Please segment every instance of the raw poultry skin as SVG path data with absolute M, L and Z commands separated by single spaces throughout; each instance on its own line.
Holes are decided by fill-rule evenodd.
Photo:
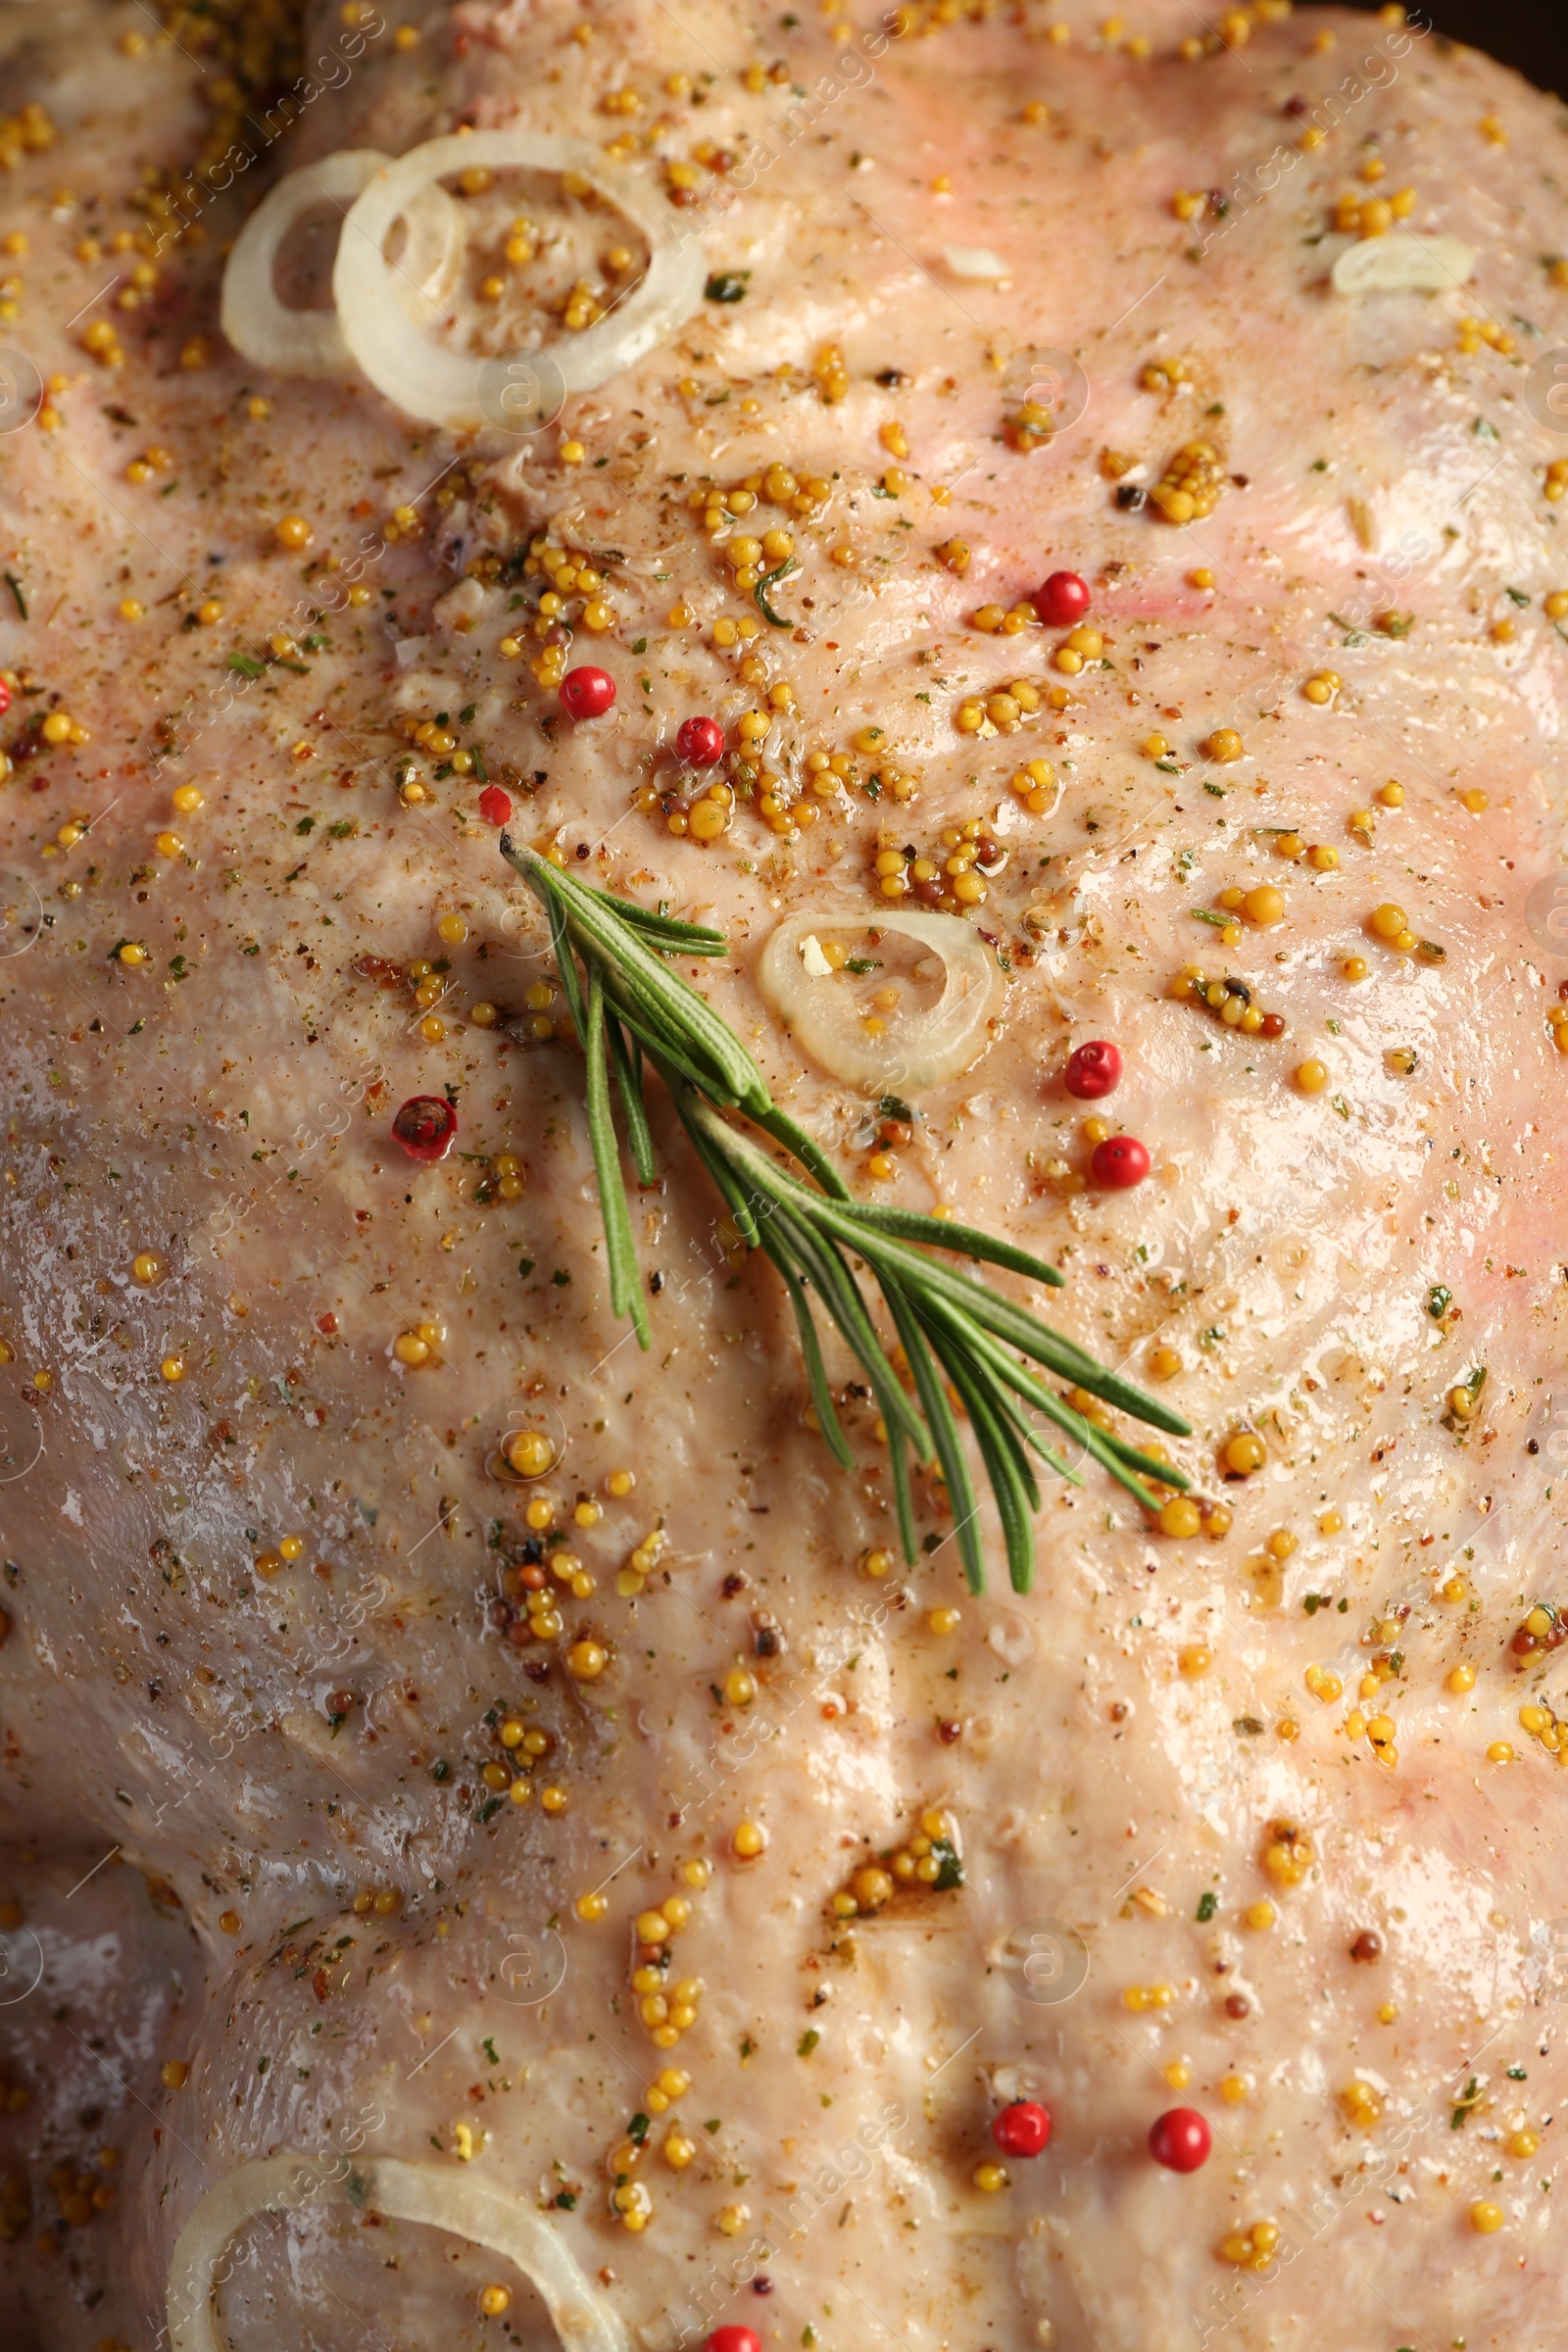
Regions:
M 647 2352 L 742 2321 L 769 2346 L 1544 2350 L 1561 2328 L 1558 2138 L 1564 1899 L 1551 1638 L 1520 1664 L 1515 1630 L 1536 1603 L 1563 1602 L 1563 1087 L 1554 946 L 1564 651 L 1544 600 L 1568 584 L 1540 356 L 1568 340 L 1568 143 L 1556 104 L 1471 53 L 1337 10 L 1257 23 L 1185 59 L 1191 11 L 1149 6 L 1102 42 L 1092 13 L 936 26 L 885 40 L 743 12 L 463 3 L 395 47 L 390 23 L 280 151 L 397 152 L 464 122 L 655 136 L 633 168 L 779 148 L 725 206 L 723 174 L 694 167 L 711 270 L 750 273 L 645 362 L 528 440 L 414 425 L 357 381 L 290 381 L 240 364 L 216 327 L 220 205 L 160 258 L 141 309 L 82 312 L 112 271 L 143 167 L 176 172 L 200 150 L 206 76 L 182 50 L 113 47 L 134 13 L 80 14 L 12 55 L 13 93 L 55 110 L 53 147 L 21 154 L 0 229 L 24 229 L 9 337 L 67 382 L 0 448 L 16 676 L 4 790 L 5 2004 L 1 2334 L 12 2349 L 153 2344 L 174 2239 L 206 2189 L 280 2148 L 464 2164 L 543 2205 Z M 655 1348 L 610 1316 L 578 1055 L 540 1036 L 543 940 L 476 809 L 477 774 L 436 774 L 399 723 L 445 713 L 516 803 L 514 826 L 585 873 L 728 931 L 731 961 L 697 976 L 865 1195 L 943 1203 L 1057 1260 L 1048 1313 L 1192 1419 L 1177 1452 L 1233 1525 L 1178 1540 L 1094 1474 L 1047 1493 L 1035 1592 L 963 1591 L 939 1497 L 921 1489 L 934 1550 L 877 1581 L 858 1571 L 888 1544 L 885 1458 L 864 1401 L 847 1405 L 859 1470 L 836 1472 L 808 1418 L 794 1327 L 771 1268 L 737 1251 L 657 1102 L 659 1189 L 636 1203 Z M 1011 966 L 1003 1035 L 971 1071 L 924 1097 L 894 1178 L 872 1174 L 865 1103 L 804 1062 L 752 978 L 769 927 L 787 911 L 873 925 L 876 853 L 981 816 L 1006 858 L 972 916 Z M 549 2339 L 518 2274 L 444 2235 L 340 2208 L 256 2228 L 220 2302 L 235 2352 L 350 2342 L 416 2348 Z M 671 740 L 696 711 L 727 722 L 789 683 L 774 741 L 841 753 L 869 724 L 919 796 L 902 808 L 858 789 L 774 831 L 754 803 L 713 847 L 671 832 L 638 788 L 676 781 Z M 713 626 L 752 613 L 692 489 L 771 466 L 825 479 L 774 596 L 791 627 L 716 646 Z M 1349 302 L 1324 284 L 1336 200 L 1414 186 L 1412 226 L 1464 237 L 1473 286 Z M 613 622 L 570 657 L 603 664 L 614 712 L 577 727 L 531 672 L 538 579 L 518 560 L 546 535 L 602 563 Z M 661 2050 L 637 2013 L 633 1922 L 684 1893 L 672 1974 L 705 1984 L 678 2043 Z M 553 1641 L 517 1642 L 529 1497 L 594 1578 Z M 946 1808 L 962 1885 L 901 1886 L 875 1916 L 835 1920 L 856 1872 Z M 1052 569 L 1081 571 L 1104 649 L 1076 675 L 1054 663 L 1065 630 L 984 633 Z M 1045 447 L 1016 447 L 1019 387 L 1037 351 L 1074 355 L 1088 414 Z M 1180 529 L 1116 499 L 1207 438 L 1224 494 Z M 1278 1040 L 1233 1031 L 1171 985 L 1189 963 L 1237 973 L 1286 1018 Z M 1102 1108 L 1152 1155 L 1147 1183 L 1116 1195 L 1082 1183 L 1084 1111 Z M 976 2186 L 1009 2098 L 1035 2097 L 1054 2122 L 1050 2150 Z M 1215 2129 L 1208 2166 L 1190 2178 L 1152 2163 L 1151 2123 L 1191 2104 Z M 398 1105 L 450 1094 L 459 1149 L 417 1166 L 391 1140 Z M 964 697 L 1032 679 L 1044 700 L 1016 734 L 958 734 Z M 1228 948 L 1193 909 L 1273 883 L 1286 903 Z M 611 2205 L 612 2151 L 652 2114 L 637 2180 L 652 2217 L 629 2230 Z M 1067 1054 L 1113 1039 L 1126 1057 L 1104 1105 L 1063 1092 Z M 495 1472 L 509 1431 L 564 1447 L 531 1488 Z M 1444 955 L 1400 954 L 1368 932 L 1389 901 Z M 549 1736 L 522 1804 L 499 1727 Z M 1279 153 L 1268 191 L 1173 217 Z M 945 250 L 991 249 L 1003 285 L 953 275 Z M 1022 762 L 1056 769 L 1040 813 L 1010 790 Z M 1069 1975 L 1019 1973 L 1037 1922 Z M 640 1594 L 616 1589 L 629 1554 L 665 1537 Z M 1337 869 L 1277 854 L 1280 833 L 1338 851 Z M 1227 1441 L 1250 1428 L 1262 1465 L 1223 1474 Z M 34 720 L 63 710 L 90 735 L 42 743 Z M 107 318 L 124 353 L 113 368 L 82 348 Z M 610 1653 L 576 1682 L 562 1653 L 579 1639 Z M 422 1323 L 445 1331 L 407 1368 L 392 1351 Z M 514 2294 L 487 2326 L 475 2300 L 498 2278 Z

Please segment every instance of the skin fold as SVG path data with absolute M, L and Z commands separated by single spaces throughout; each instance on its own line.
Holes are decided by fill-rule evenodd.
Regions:
M 0 662 L 12 682 L 0 805 L 3 1873 L 0 1877 L 0 2335 L 20 2352 L 168 2343 L 165 2280 L 201 2198 L 250 2161 L 297 2153 L 321 2186 L 236 2235 L 213 2322 L 233 2350 L 555 2343 L 539 2291 L 503 2254 L 374 2207 L 374 2163 L 426 2164 L 539 2213 L 639 2352 L 742 2324 L 772 2347 L 1546 2351 L 1560 2326 L 1556 2143 L 1567 1933 L 1555 1704 L 1567 1427 L 1562 697 L 1559 348 L 1568 348 L 1568 140 L 1561 105 L 1412 23 L 1319 9 L 1205 21 L 1155 0 L 1111 32 L 1076 4 L 961 19 L 464 0 L 420 18 L 377 7 L 200 26 L 108 6 L 6 27 L 13 95 L 51 122 L 0 180 L 10 343 L 40 386 L 0 441 Z M 511 830 L 594 883 L 726 932 L 727 958 L 677 960 L 860 1198 L 958 1215 L 1052 1261 L 1064 1287 L 994 1282 L 1183 1414 L 1198 1532 L 1169 1533 L 1095 1467 L 1043 1485 L 1034 1592 L 1012 1593 L 985 1489 L 986 1592 L 967 1592 L 939 1483 L 916 1476 L 917 1561 L 900 1558 L 875 1399 L 829 1345 L 853 1473 L 822 1445 L 778 1274 L 745 1250 L 652 1077 L 656 1184 L 630 1193 L 651 1348 L 612 1315 L 579 1053 L 537 910 L 477 803 L 485 779 L 508 795 Z M 701 252 L 708 295 L 657 349 L 534 425 L 456 433 L 410 416 L 360 378 L 284 377 L 229 350 L 217 327 L 223 256 L 267 185 L 345 147 L 400 155 L 466 124 L 607 143 Z M 907 1103 L 893 1081 L 850 1086 L 801 1049 L 756 981 L 774 925 L 805 913 L 908 992 L 875 861 L 979 820 L 986 893 L 963 906 L 1005 976 L 993 1042 Z M 647 241 L 542 172 L 464 192 L 472 238 L 442 332 L 493 355 L 562 339 L 573 282 L 634 283 Z M 1387 233 L 1464 240 L 1470 282 L 1347 299 L 1328 276 L 1363 207 L 1414 190 Z M 610 672 L 613 710 L 574 721 L 551 680 L 540 552 L 596 575 L 564 660 Z M 759 712 L 760 779 L 681 765 L 681 721 Z M 1051 2109 L 1050 2147 L 985 2185 L 995 2116 L 1019 2098 Z M 1174 2105 L 1208 2117 L 1214 2153 L 1189 2177 L 1151 2161 L 1149 2128 Z M 1118 1192 L 1091 1174 L 1094 1116 L 1148 1147 L 1148 1179 Z M 410 1097 L 452 1103 L 455 1148 L 420 1162 L 392 1134 Z M 1088 653 L 1025 602 L 1059 569 L 1089 584 Z M 1218 496 L 1184 525 L 1149 497 L 1200 442 Z M 1195 965 L 1284 1020 L 1281 1037 L 1230 1026 L 1182 978 Z M 806 511 L 765 494 L 709 534 L 704 497 L 788 467 Z M 724 551 L 753 527 L 793 535 L 759 602 Z M 1065 1091 L 1068 1054 L 1102 1039 L 1124 1058 L 1103 1103 Z M 278 277 L 324 300 L 334 223 L 316 222 Z M 845 1912 L 857 1872 L 946 1860 Z M 735 792 L 714 841 L 689 822 L 711 775 Z M 503 1448 L 532 1431 L 547 1473 L 512 1477 Z M 809 754 L 845 755 L 846 784 L 812 791 Z M 560 1627 L 527 1638 L 539 1570 Z M 501 267 L 518 216 L 544 252 Z

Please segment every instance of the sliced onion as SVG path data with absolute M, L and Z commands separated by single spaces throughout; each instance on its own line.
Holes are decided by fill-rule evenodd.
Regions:
M 556 339 L 545 353 L 516 355 L 541 360 L 540 371 L 566 393 L 590 390 L 634 364 L 679 327 L 701 306 L 706 266 L 698 235 L 677 237 L 662 199 L 581 141 L 514 128 L 432 139 L 378 172 L 351 210 L 339 245 L 332 280 L 344 340 L 363 371 L 390 401 L 412 416 L 459 430 L 521 420 L 519 410 L 505 407 L 489 416 L 481 402 L 481 374 L 509 365 L 439 344 L 415 331 L 398 304 L 383 247 L 394 220 L 411 209 L 420 190 L 467 168 L 527 169 L 578 175 L 640 228 L 650 244 L 650 265 L 640 284 L 592 328 Z
M 504 2189 L 438 2165 L 388 2158 L 357 2164 L 342 2156 L 318 2160 L 296 2153 L 247 2161 L 215 2184 L 201 2200 L 174 2246 L 167 2291 L 170 2352 L 225 2352 L 227 2341 L 214 2308 L 222 2252 L 248 2221 L 264 2213 L 291 2212 L 324 2202 L 351 2203 L 357 2210 L 444 2230 L 508 2258 L 534 2283 L 566 2352 L 630 2352 L 624 2326 L 609 2303 L 593 2288 L 555 2224 Z
M 935 952 L 944 970 L 940 999 L 927 1009 L 892 1014 L 880 1035 L 866 1029 L 862 1016 L 866 1007 L 843 976 L 815 977 L 816 958 L 808 958 L 807 944 L 823 932 L 866 928 L 862 917 L 839 922 L 821 913 L 790 916 L 772 932 L 760 959 L 757 978 L 763 997 L 800 1045 L 825 1069 L 845 1083 L 885 1091 L 920 1091 L 967 1070 L 994 1040 L 1006 988 L 995 956 L 970 923 L 947 913 L 897 910 L 873 916 L 870 929 L 910 939 Z
M 1342 252 L 1333 266 L 1330 279 L 1337 293 L 1351 297 L 1380 292 L 1406 291 L 1435 292 L 1466 283 L 1474 272 L 1476 251 L 1457 237 L 1392 232 L 1387 235 L 1359 240 Z
M 246 358 L 278 373 L 329 375 L 344 373 L 354 365 L 333 310 L 291 310 L 279 302 L 272 275 L 277 255 L 294 222 L 315 205 L 338 203 L 346 210 L 389 158 L 377 150 L 343 150 L 279 179 L 245 224 L 229 256 L 222 284 L 220 321 L 225 338 Z M 441 302 L 455 284 L 465 239 L 461 208 L 436 184 L 407 211 L 405 249 L 388 270 L 406 309 L 422 299 Z

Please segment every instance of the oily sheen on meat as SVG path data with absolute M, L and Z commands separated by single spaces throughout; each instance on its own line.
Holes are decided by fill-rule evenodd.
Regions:
M 454 2344 L 819 2347 L 1546 2351 L 1559 2325 L 1565 1388 L 1563 799 L 1568 156 L 1561 107 L 1397 12 L 1057 5 L 745 8 L 370 0 L 318 14 L 13 10 L 0 149 L 4 1026 L 0 2007 L 0 2334 L 17 2352 Z M 727 957 L 675 959 L 858 1200 L 956 1218 L 1051 1262 L 1063 1287 L 971 1267 L 1192 1428 L 1164 1439 L 1079 1396 L 1173 1470 L 1148 1512 L 1080 1446 L 1041 1484 L 1034 1591 L 1016 1593 L 963 1396 L 988 1589 L 963 1580 L 951 1483 L 919 1469 L 905 1562 L 884 1413 L 830 1330 L 823 1372 L 855 1467 L 826 1446 L 790 1298 L 647 1071 L 655 1181 L 624 1160 L 648 1350 L 613 1312 L 580 1047 L 538 905 L 498 850 L 501 827 L 571 875 L 727 935 Z M 240 356 L 219 326 L 228 254 L 269 186 L 342 154 L 267 264 L 277 304 L 341 316 L 310 376 Z M 356 249 L 377 176 L 440 139 L 430 192 Z M 962 1047 L 930 1060 L 935 1006 L 967 971 Z M 1069 1091 L 1070 1056 L 1114 1046 L 1111 1092 Z M 424 389 L 471 370 L 474 426 Z

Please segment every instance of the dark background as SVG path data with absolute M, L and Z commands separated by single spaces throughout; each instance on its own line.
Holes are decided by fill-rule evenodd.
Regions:
M 1568 97 L 1568 0 L 1409 0 L 1413 14 L 1418 6 L 1431 20 L 1436 30 L 1480 49 L 1519 71 L 1540 87 Z

